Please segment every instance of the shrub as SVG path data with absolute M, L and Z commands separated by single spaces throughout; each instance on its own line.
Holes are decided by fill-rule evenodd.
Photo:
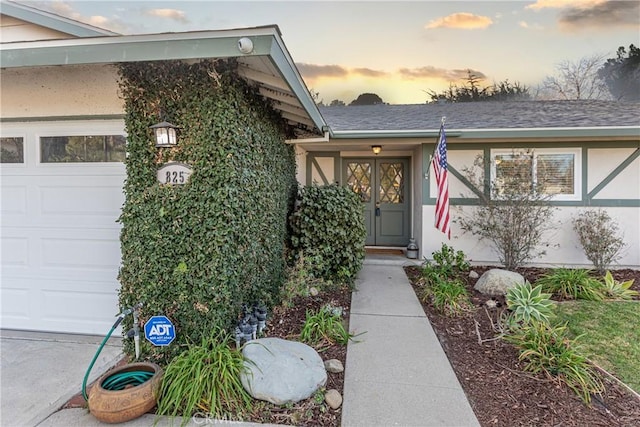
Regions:
M 473 169 L 465 169 L 466 178 L 475 185 L 480 204 L 471 212 L 464 213 L 456 219 L 463 231 L 488 241 L 498 256 L 500 262 L 509 270 L 515 269 L 531 258 L 543 255 L 547 252 L 542 246 L 546 232 L 555 228 L 552 219 L 555 209 L 549 203 L 550 196 L 544 194 L 541 188 L 534 188 L 531 183 L 530 170 L 530 156 L 523 153 L 515 153 L 513 167 L 498 180 L 491 183 L 490 189 L 482 190 L 485 186 L 483 176 L 477 177 Z M 484 162 L 482 158 L 477 158 L 474 164 L 484 170 Z
M 422 275 L 427 283 L 454 277 L 460 273 L 468 271 L 470 266 L 463 251 L 456 251 L 451 247 L 443 243 L 440 251 L 436 251 L 432 252 L 433 261 L 425 261 L 421 268 Z
M 626 245 L 620 233 L 618 224 L 609 215 L 606 210 L 600 209 L 596 210 L 585 210 L 572 219 L 573 228 L 578 235 L 580 243 L 587 257 L 592 263 L 598 272 L 604 273 L 605 269 L 621 258 L 622 251 Z
M 309 272 L 313 277 L 352 284 L 363 263 L 365 252 L 366 229 L 364 223 L 363 208 L 360 198 L 350 188 L 337 185 L 318 186 L 314 185 L 299 189 L 298 205 L 290 219 L 292 233 L 291 242 L 296 260 L 303 256 Z
M 597 279 L 591 276 L 588 270 L 580 269 L 557 268 L 550 273 L 543 276 L 536 281 L 536 285 L 540 285 L 544 291 L 557 295 L 564 299 L 580 299 L 598 301 L 604 298 L 602 291 L 603 284 Z
M 550 299 L 551 294 L 543 293 L 540 285 L 532 287 L 529 281 L 509 289 L 506 296 L 507 307 L 512 311 L 511 315 L 514 321 L 520 323 L 527 325 L 532 321 L 548 322 L 553 313 L 552 311 L 553 303 Z
M 630 289 L 634 281 L 634 279 L 623 282 L 619 282 L 614 279 L 610 271 L 607 271 L 604 278 L 604 284 L 602 288 L 602 291 L 606 299 L 626 300 L 630 300 L 639 295 L 639 292 L 634 290 Z
M 187 349 L 171 361 L 165 369 L 159 396 L 157 415 L 183 416 L 182 425 L 186 425 L 190 416 L 197 412 L 205 412 L 213 418 L 234 419 L 251 408 L 252 398 L 245 390 L 240 379 L 241 372 L 246 369 L 242 355 L 239 350 L 230 347 L 231 337 L 224 332 L 218 331 L 202 340 L 201 345 L 189 345 Z
M 176 340 L 168 347 L 143 346 L 143 357 L 164 364 L 181 352 L 181 346 L 199 342 L 213 328 L 232 328 L 243 303 L 263 302 L 268 305 L 276 303 L 284 277 L 285 261 L 283 256 L 288 240 L 287 219 L 293 205 L 296 190 L 294 149 L 284 142 L 288 134 L 282 120 L 257 92 L 234 73 L 236 63 L 204 61 L 193 64 L 176 61 L 162 61 L 150 63 L 128 63 L 120 65 L 121 91 L 125 106 L 127 138 L 125 201 L 120 219 L 122 262 L 119 278 L 121 284 L 120 305 L 127 308 L 142 301 L 141 322 L 154 315 L 165 314 L 175 324 Z M 157 148 L 149 126 L 160 120 L 159 112 L 170 114 L 169 120 L 180 127 L 179 144 L 173 148 Z M 185 162 L 192 167 L 193 172 L 186 184 L 173 186 L 158 183 L 156 176 L 158 167 L 169 161 Z M 130 340 L 125 340 L 125 351 L 132 355 L 133 349 Z M 131 318 L 126 318 L 123 325 L 125 331 L 131 327 Z
M 533 321 L 528 325 L 514 331 L 509 335 L 505 336 L 505 340 L 515 345 L 519 350 L 519 359 L 526 361 L 525 370 L 536 373 L 543 372 L 550 377 L 559 379 L 567 385 L 586 403 L 590 403 L 592 394 L 600 394 L 604 389 L 603 383 L 595 370 L 583 355 L 575 350 L 576 346 L 575 342 L 567 339 L 566 326 L 551 326 L 548 322 Z

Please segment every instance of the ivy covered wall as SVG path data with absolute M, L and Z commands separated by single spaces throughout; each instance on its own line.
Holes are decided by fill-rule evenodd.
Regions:
M 234 324 L 243 302 L 273 303 L 284 278 L 287 220 L 296 191 L 294 150 L 284 142 L 287 130 L 281 117 L 245 82 L 235 74 L 236 63 L 229 61 L 205 61 L 193 64 L 174 61 L 121 64 L 121 93 L 125 103 L 128 152 L 126 163 L 125 203 L 120 220 L 122 224 L 121 242 L 122 254 L 120 305 L 126 308 L 142 301 L 141 323 L 154 315 L 167 315 L 176 327 L 177 340 L 167 347 L 155 347 L 144 341 L 143 358 L 164 362 L 180 351 L 180 346 L 190 342 L 197 343 L 215 327 L 230 328 Z M 191 165 L 193 172 L 187 184 L 171 186 L 157 182 L 156 170 L 170 160 Z M 150 126 L 164 119 L 180 127 L 178 147 L 157 149 Z M 125 350 L 131 355 L 132 345 L 127 342 Z M 124 325 L 125 331 L 132 325 L 128 318 Z

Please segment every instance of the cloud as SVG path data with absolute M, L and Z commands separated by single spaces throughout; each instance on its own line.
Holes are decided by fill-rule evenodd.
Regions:
M 349 71 L 352 72 L 350 73 L 369 77 L 381 77 L 387 75 L 387 73 L 383 71 L 370 69 L 368 68 L 355 68 Z
M 70 3 L 59 1 L 39 1 L 37 2 L 29 3 L 29 6 L 56 14 L 63 17 L 69 18 L 73 20 L 116 32 L 122 33 L 126 32 L 127 28 L 125 24 L 118 20 L 110 19 L 101 15 L 85 16 L 75 10 Z
M 544 30 L 544 28 L 542 25 L 538 24 L 529 24 L 528 22 L 524 21 L 519 21 L 518 24 L 521 28 L 532 30 Z
M 301 74 L 306 78 L 311 79 L 319 78 L 324 77 L 346 77 L 349 71 L 344 67 L 337 65 L 323 65 L 303 63 L 297 63 L 296 65 Z
M 433 20 L 425 25 L 425 29 L 447 28 L 464 29 L 470 30 L 479 29 L 484 29 L 492 25 L 493 23 L 492 19 L 486 16 L 475 15 L 470 13 L 456 13 Z
M 559 19 L 560 28 L 569 31 L 599 28 L 605 28 L 607 29 L 625 27 L 640 28 L 640 2 L 636 1 L 606 1 L 586 7 L 572 7 L 561 11 Z
M 470 72 L 481 80 L 486 79 L 486 75 L 478 70 L 462 69 L 454 69 L 450 70 L 448 69 L 438 68 L 431 66 L 423 66 L 425 67 L 413 68 L 401 68 L 398 72 L 403 78 L 415 80 L 413 79 L 433 78 L 440 79 L 451 82 L 465 79 L 468 77 L 468 73 Z
M 147 15 L 162 18 L 170 19 L 185 24 L 189 22 L 184 11 L 176 9 L 150 9 L 143 12 Z
M 578 7 L 589 7 L 599 3 L 605 2 L 607 0 L 538 0 L 533 4 L 527 5 L 525 9 L 539 10 L 544 9 L 560 9 Z
M 446 69 L 429 66 L 414 68 L 401 68 L 393 72 L 378 70 L 367 68 L 349 68 L 338 65 L 325 65 L 302 63 L 297 63 L 296 66 L 305 80 L 310 81 L 320 78 L 332 78 L 345 79 L 356 76 L 377 78 L 386 77 L 390 78 L 394 76 L 409 80 L 430 79 L 439 79 L 448 82 L 455 82 L 461 80 L 466 80 L 470 72 L 481 80 L 486 79 L 486 75 L 478 70 L 468 69 Z
M 349 68 L 338 65 L 323 65 L 303 63 L 297 63 L 296 65 L 303 77 L 307 79 L 326 78 L 346 78 L 350 76 L 377 77 L 382 77 L 388 75 L 387 71 L 376 70 L 368 68 Z

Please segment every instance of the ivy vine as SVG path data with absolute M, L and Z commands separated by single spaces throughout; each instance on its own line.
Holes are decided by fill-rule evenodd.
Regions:
M 242 303 L 262 302 L 270 305 L 274 303 L 284 279 L 288 218 L 296 192 L 294 150 L 284 142 L 289 130 L 280 116 L 250 85 L 236 75 L 236 62 L 217 60 L 190 64 L 174 61 L 121 64 L 119 68 L 121 94 L 125 104 L 127 141 L 125 201 L 120 220 L 122 227 L 121 238 L 122 264 L 119 275 L 121 286 L 119 301 L 123 308 L 142 302 L 141 324 L 156 314 L 168 316 L 176 327 L 176 340 L 168 347 L 155 347 L 144 341 L 143 358 L 165 364 L 189 343 L 198 343 L 215 328 L 228 329 L 234 325 Z M 187 184 L 174 186 L 158 183 L 156 170 L 168 161 L 184 162 L 193 168 Z M 150 126 L 163 119 L 180 127 L 178 145 L 173 148 L 156 148 Z M 127 342 L 125 352 L 132 354 L 132 344 Z M 125 332 L 132 324 L 128 318 L 124 323 Z

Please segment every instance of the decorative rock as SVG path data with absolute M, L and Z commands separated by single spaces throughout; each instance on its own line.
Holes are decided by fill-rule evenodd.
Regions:
M 322 359 L 314 349 L 303 343 L 275 338 L 262 338 L 248 342 L 243 349 L 243 355 L 246 359 L 245 364 L 247 371 L 240 374 L 240 378 L 244 388 L 252 396 L 257 399 L 268 401 L 277 405 L 297 402 L 308 398 L 316 391 L 326 383 L 327 375 Z
M 315 287 L 310 287 L 309 290 L 309 294 L 314 297 L 318 295 L 319 292 L 317 288 Z
M 325 361 L 324 364 L 326 371 L 332 373 L 339 373 L 344 371 L 344 367 L 341 361 L 337 359 L 332 359 Z
M 478 279 L 479 276 L 477 272 L 472 270 L 469 274 L 469 278 L 474 279 Z
M 523 276 L 517 273 L 505 270 L 497 269 L 492 269 L 487 271 L 479 278 L 474 287 L 478 291 L 485 295 L 496 296 L 505 295 L 509 289 L 519 284 L 523 284 L 525 281 Z
M 329 407 L 333 409 L 337 409 L 341 406 L 343 399 L 340 393 L 335 389 L 329 389 L 325 394 L 325 401 Z

